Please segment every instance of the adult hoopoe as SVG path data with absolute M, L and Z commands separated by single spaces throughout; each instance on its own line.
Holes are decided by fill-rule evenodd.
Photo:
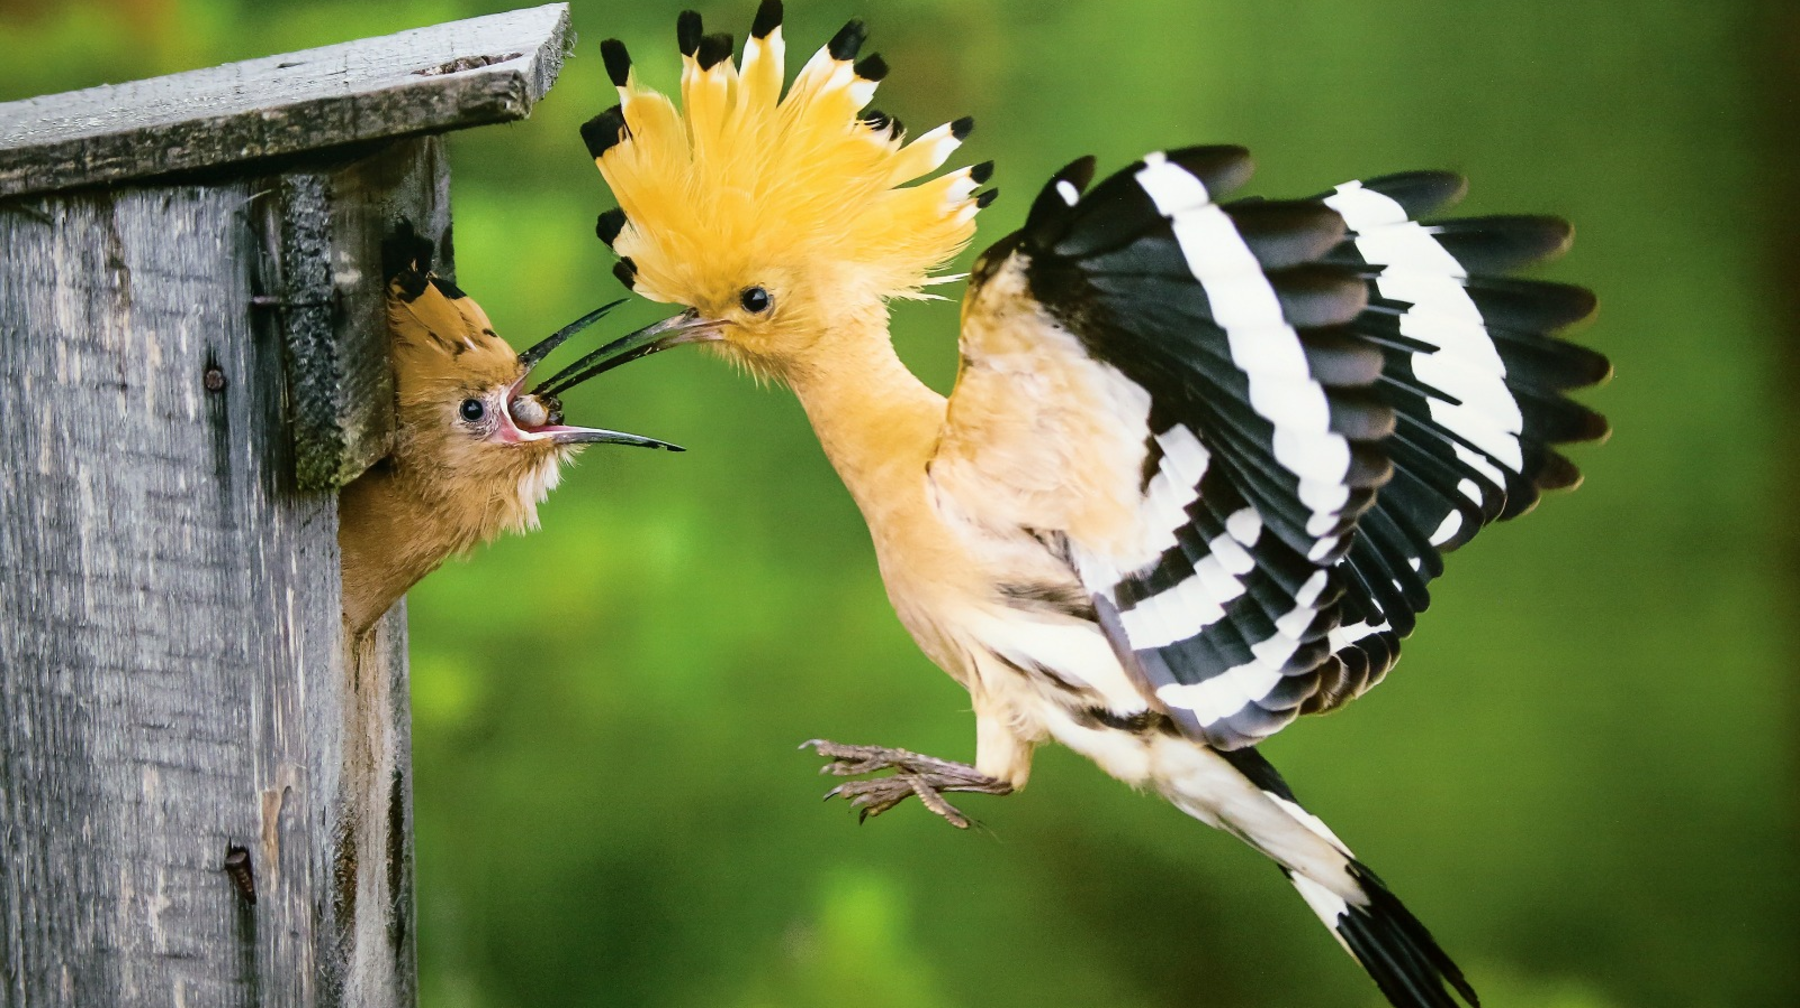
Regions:
M 704 336 L 737 361 L 791 386 L 868 523 L 891 601 L 921 648 L 971 691 L 978 729 L 973 767 L 882 747 L 811 743 L 841 776 L 893 770 L 834 790 L 870 815 L 912 796 L 961 827 L 944 792 L 1008 793 L 1025 783 L 1034 746 L 1053 738 L 1270 856 L 1395 1005 L 1441 1008 L 1476 994 L 1422 925 L 1292 793 L 1254 746 L 1298 717 L 1341 707 L 1386 674 L 1447 553 L 1492 521 L 1528 511 L 1543 489 L 1575 486 L 1579 473 L 1552 445 L 1603 437 L 1605 420 L 1562 396 L 1609 373 L 1605 358 L 1547 335 L 1590 314 L 1593 297 L 1576 287 L 1495 277 L 1562 251 L 1571 229 L 1554 218 L 1500 217 L 1419 223 L 1462 195 L 1461 178 L 1431 171 L 1345 184 L 1312 199 L 1222 201 L 1252 170 L 1244 149 L 1206 146 L 1151 154 L 1089 189 L 1093 159 L 1076 160 L 1044 186 L 1022 227 L 979 257 L 963 303 L 960 376 L 948 400 L 922 385 L 897 359 L 886 332 L 887 300 L 911 297 L 972 237 L 987 163 L 906 186 L 942 165 L 972 125 L 964 118 L 908 141 L 896 119 L 863 110 L 887 68 L 878 55 L 857 60 L 864 28 L 852 21 L 803 67 L 785 95 L 780 3 L 759 8 L 740 70 L 729 35 L 705 35 L 696 13 L 680 16 L 682 108 L 639 83 L 620 42 L 601 47 L 621 104 L 585 124 L 584 139 L 621 206 L 601 216 L 597 230 L 621 257 L 616 274 L 637 293 L 690 309 L 633 354 Z
M 403 224 L 384 245 L 398 417 L 393 451 L 341 491 L 339 543 L 342 557 L 343 617 L 351 636 L 361 636 L 415 583 L 449 557 L 505 532 L 536 527 L 536 508 L 559 481 L 561 466 L 588 443 L 609 443 L 682 450 L 674 445 L 629 433 L 564 425 L 557 393 L 612 366 L 589 357 L 526 393 L 523 386 L 532 369 L 561 343 L 610 311 L 619 301 L 596 310 L 519 355 L 496 334 L 484 311 L 453 284 L 431 272 L 432 245 Z

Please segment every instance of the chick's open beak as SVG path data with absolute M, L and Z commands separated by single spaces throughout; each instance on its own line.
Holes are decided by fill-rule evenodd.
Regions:
M 558 346 L 618 306 L 623 300 L 610 303 L 580 318 L 519 355 L 525 373 L 508 393 L 507 424 L 515 430 L 514 440 L 550 440 L 559 444 L 606 443 L 684 451 L 679 445 L 626 432 L 562 424 L 562 405 L 556 394 L 618 365 L 680 343 L 708 337 L 676 332 L 680 327 L 669 325 L 681 317 L 665 320 L 621 338 L 567 367 L 529 393 L 520 392 L 531 371 Z M 672 335 L 689 337 L 667 341 Z

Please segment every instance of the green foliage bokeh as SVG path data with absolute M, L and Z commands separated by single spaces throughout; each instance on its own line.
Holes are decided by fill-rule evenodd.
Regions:
M 877 103 L 918 129 L 973 113 L 967 160 L 997 159 L 1002 200 L 983 214 L 982 244 L 1016 226 L 1041 179 L 1077 154 L 1097 153 L 1104 172 L 1158 146 L 1239 141 L 1259 155 L 1259 193 L 1301 195 L 1357 175 L 1441 165 L 1473 177 L 1467 212 L 1555 212 L 1578 223 L 1575 251 L 1544 274 L 1597 288 L 1604 310 L 1579 336 L 1614 357 L 1620 377 L 1590 398 L 1619 432 L 1609 445 L 1576 453 L 1589 482 L 1455 557 L 1392 680 L 1340 715 L 1305 722 L 1265 746 L 1303 797 L 1409 900 L 1494 1005 L 1545 1008 L 1777 1006 L 1799 999 L 1792 676 L 1794 591 L 1775 550 L 1790 509 L 1778 501 L 1779 321 L 1768 290 L 1767 184 L 1756 5 L 1598 0 L 1290 2 L 1126 0 L 1055 5 L 973 0 L 790 3 L 787 36 L 796 60 L 857 15 L 894 70 Z M 970 757 L 974 738 L 965 695 L 918 654 L 889 611 L 862 525 L 791 400 L 696 352 L 640 363 L 568 396 L 572 418 L 685 443 L 688 455 L 591 450 L 543 510 L 544 531 L 505 541 L 431 577 L 411 595 L 422 1000 L 431 1007 L 714 1004 L 727 1008 L 1378 1005 L 1380 998 L 1261 858 L 1060 751 L 1046 750 L 1024 795 L 966 802 L 984 828 L 962 835 L 911 807 L 859 828 L 795 744 L 818 735 Z M 673 79 L 675 4 L 575 2 L 580 45 L 531 121 L 452 137 L 458 278 L 518 346 L 620 293 L 591 224 L 611 201 L 576 137 L 577 123 L 612 102 L 594 43 L 619 35 L 653 74 Z M 0 100 L 364 37 L 503 8 L 466 0 L 354 3 L 146 0 L 71 5 L 0 2 Z M 895 340 L 928 382 L 945 389 L 954 371 L 955 303 L 899 306 Z M 753 2 L 705 5 L 709 27 L 745 32 Z M 634 304 L 608 331 L 657 318 L 659 306 Z

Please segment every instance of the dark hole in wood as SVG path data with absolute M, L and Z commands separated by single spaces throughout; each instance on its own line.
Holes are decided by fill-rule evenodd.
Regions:
M 355 918 L 357 898 L 357 875 L 358 855 L 356 838 L 359 822 L 355 806 L 344 806 L 342 810 L 342 818 L 338 826 L 337 848 L 332 871 L 332 899 L 335 918 L 341 928 L 348 928 Z
M 245 847 L 233 845 L 229 847 L 222 867 L 231 879 L 243 899 L 252 906 L 257 902 L 254 878 L 249 853 Z
M 405 775 L 397 768 L 391 776 L 389 791 L 386 864 L 390 897 L 396 904 L 392 913 L 388 915 L 390 945 L 398 952 L 405 946 L 408 917 L 406 904 L 411 894 L 411 887 L 406 885 L 406 870 L 407 839 L 410 834 L 406 820 L 406 800 Z

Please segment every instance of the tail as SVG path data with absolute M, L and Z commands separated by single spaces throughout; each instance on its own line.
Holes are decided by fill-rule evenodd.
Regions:
M 1301 807 L 1274 767 L 1253 748 L 1217 753 L 1249 781 L 1284 818 L 1264 815 L 1246 816 L 1236 811 L 1199 816 L 1204 819 L 1219 818 L 1220 824 L 1274 859 L 1301 895 L 1396 1008 L 1461 1008 L 1461 1003 L 1478 1008 L 1479 998 L 1460 970 L 1423 925 L 1371 870 L 1353 857 L 1346 846 L 1320 820 Z M 1176 802 L 1195 815 L 1190 802 Z

